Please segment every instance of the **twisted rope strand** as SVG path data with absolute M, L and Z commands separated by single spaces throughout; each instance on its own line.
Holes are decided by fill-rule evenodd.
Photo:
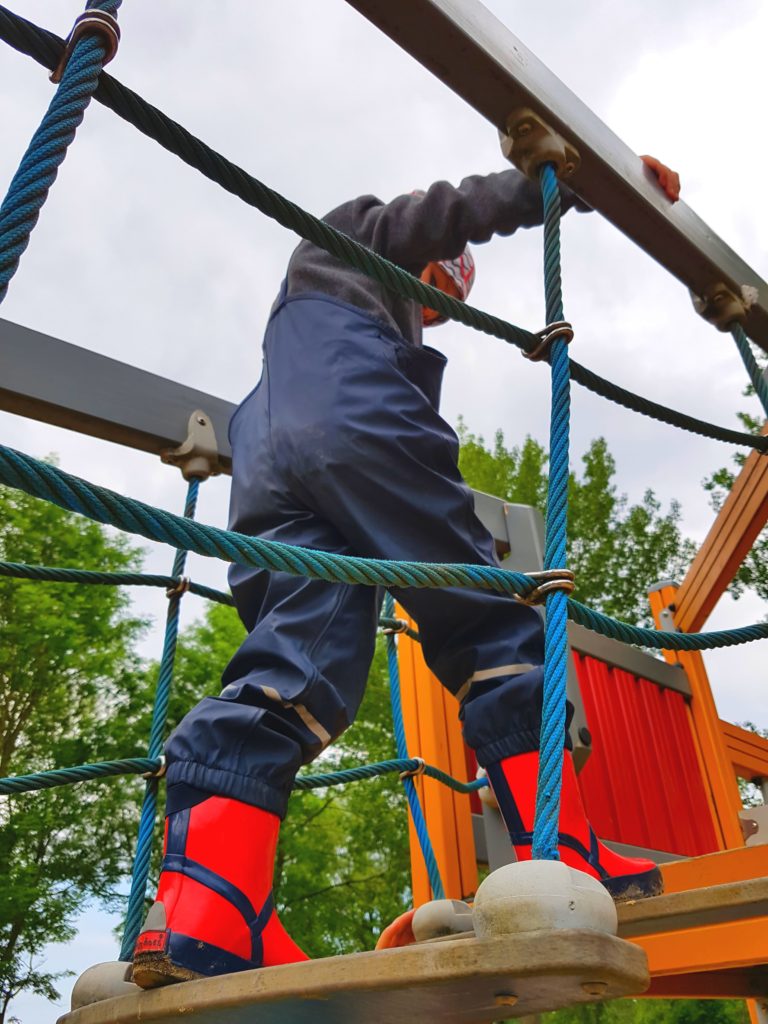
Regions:
M 268 541 L 188 520 L 82 480 L 54 466 L 0 445 L 0 482 L 103 523 L 206 556 L 329 581 L 388 587 L 427 587 L 456 586 L 490 590 L 524 598 L 536 588 L 529 576 L 496 567 L 472 564 L 389 561 L 334 554 Z M 687 634 L 631 626 L 568 599 L 569 617 L 601 634 L 630 643 L 666 650 L 701 650 L 726 647 L 768 637 L 768 623 L 760 623 L 732 630 Z
M 127 758 L 118 760 L 85 764 L 71 768 L 57 769 L 20 776 L 0 778 L 0 795 L 11 795 L 42 790 L 69 784 L 121 775 L 157 772 L 162 764 L 162 759 L 138 758 Z M 300 775 L 296 777 L 293 788 L 296 792 L 343 784 L 378 777 L 391 772 L 416 771 L 422 763 L 417 759 L 394 759 L 326 773 Z M 481 779 L 465 783 L 452 777 L 434 766 L 425 765 L 424 773 L 460 793 L 474 792 L 488 785 L 487 780 Z
M 540 754 L 532 853 L 534 859 L 558 859 L 558 828 L 566 713 L 567 647 L 567 596 L 563 590 L 546 594 L 545 660 L 540 741 Z M 551 354 L 550 470 L 548 484 L 544 570 L 566 569 L 567 519 L 569 468 L 570 379 L 566 340 L 559 338 L 553 343 Z M 554 166 L 547 164 L 541 168 L 540 180 L 544 209 L 544 271 L 547 323 L 564 320 L 560 266 L 560 233 L 561 201 Z
M 451 319 L 529 351 L 537 344 L 536 336 L 499 318 L 454 299 L 426 284 L 324 223 L 261 182 L 208 146 L 162 112 L 103 71 L 94 97 L 118 115 L 208 178 L 261 212 L 397 293 L 440 312 Z M 719 427 L 648 400 L 610 382 L 577 363 L 571 363 L 571 378 L 597 394 L 626 408 L 684 430 L 727 443 L 747 446 L 768 453 L 768 438 Z M 0 38 L 48 68 L 56 66 L 63 44 L 60 38 L 0 6 Z
M 52 100 L 19 165 L 0 209 L 0 303 L 5 299 L 10 280 L 14 276 L 46 199 L 97 86 L 106 54 L 106 43 L 98 34 L 87 34 L 77 42 Z M 87 7 L 115 14 L 123 0 L 92 0 Z
M 731 332 L 754 389 L 761 403 L 764 413 L 768 418 L 768 383 L 755 358 L 748 338 L 741 324 L 735 322 L 731 328 Z

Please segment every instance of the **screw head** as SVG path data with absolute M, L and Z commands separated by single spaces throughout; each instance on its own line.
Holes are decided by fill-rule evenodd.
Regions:
M 532 131 L 532 125 L 529 121 L 524 121 L 516 126 L 516 133 L 519 138 L 528 134 Z
M 606 993 L 608 986 L 607 982 L 597 981 L 582 982 L 581 987 L 585 994 L 596 997 L 602 996 Z
M 196 418 L 198 424 L 201 425 L 206 425 L 207 421 L 206 417 L 201 415 Z

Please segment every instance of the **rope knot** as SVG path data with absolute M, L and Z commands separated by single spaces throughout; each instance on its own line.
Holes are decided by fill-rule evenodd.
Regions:
M 109 63 L 116 55 L 120 40 L 121 32 L 116 18 L 108 12 L 95 9 L 88 9 L 77 18 L 67 39 L 59 63 L 50 76 L 50 81 L 59 84 L 77 43 L 85 35 L 91 33 L 101 36 L 106 48 L 106 53 L 102 65 Z
M 528 594 L 517 599 L 522 603 L 528 605 L 539 605 L 544 603 L 548 593 L 558 590 L 563 591 L 567 594 L 571 594 L 575 588 L 575 579 L 573 571 L 566 569 L 553 569 L 527 573 L 527 577 L 536 584 L 535 588 Z
M 534 334 L 539 339 L 538 344 L 529 352 L 522 351 L 523 356 L 530 361 L 541 361 L 546 360 L 553 343 L 559 339 L 564 339 L 567 345 L 573 340 L 574 332 L 571 324 L 564 320 L 558 320 L 549 324 Z

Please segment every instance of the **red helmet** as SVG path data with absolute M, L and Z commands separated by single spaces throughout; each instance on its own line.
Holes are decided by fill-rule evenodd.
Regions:
M 475 261 L 468 246 L 459 257 L 448 260 L 439 260 L 428 263 L 420 275 L 421 280 L 462 301 L 466 300 L 474 282 L 475 276 Z M 449 318 L 428 307 L 423 307 L 423 326 L 434 326 L 445 322 Z

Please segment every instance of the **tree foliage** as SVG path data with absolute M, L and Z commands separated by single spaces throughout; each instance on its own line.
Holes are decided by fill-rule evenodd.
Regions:
M 680 506 L 674 501 L 665 513 L 652 490 L 647 490 L 639 503 L 631 505 L 626 495 L 619 493 L 614 482 L 616 465 L 604 438 L 595 439 L 581 458 L 581 474 L 570 473 L 568 523 L 569 543 L 568 562 L 576 576 L 575 598 L 601 611 L 635 625 L 652 625 L 647 596 L 649 588 L 660 579 L 683 576 L 696 547 L 680 531 Z M 533 505 L 545 515 L 548 455 L 540 443 L 528 436 L 521 446 L 507 447 L 503 433 L 498 430 L 491 447 L 460 424 L 460 468 L 467 482 L 475 488 L 497 496 L 509 502 Z
M 735 1000 L 650 1000 L 625 1000 L 577 1006 L 543 1015 L 540 1024 L 748 1024 L 749 1016 L 744 1002 Z
M 144 624 L 130 614 L 127 596 L 117 588 L 41 583 L 4 579 L 0 581 L 0 776 L 129 755 L 132 751 L 131 719 L 124 714 L 142 683 L 134 647 Z M 0 895 L 0 1023 L 4 1020 L 11 999 L 24 990 L 54 998 L 56 977 L 42 967 L 39 956 L 46 943 L 73 938 L 72 920 L 90 898 L 112 902 L 114 887 L 128 868 L 137 816 L 136 781 L 118 781 L 59 789 L 0 800 L 0 861 L 5 869 Z M 94 523 L 11 489 L 0 488 L 0 557 L 9 560 L 121 570 L 139 566 L 139 551 Z

